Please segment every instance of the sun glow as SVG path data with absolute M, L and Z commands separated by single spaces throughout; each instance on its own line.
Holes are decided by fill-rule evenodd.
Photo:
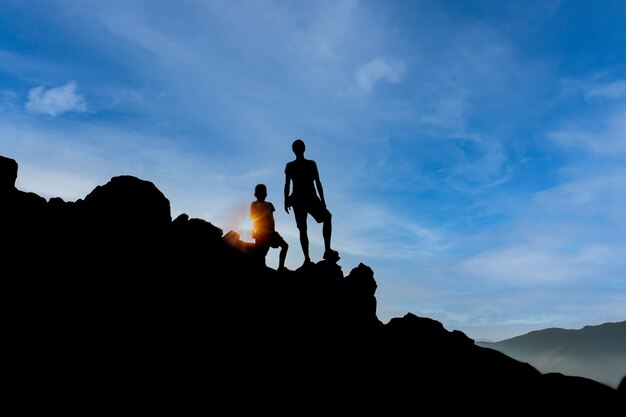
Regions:
M 241 239 L 244 240 L 250 240 L 251 238 L 253 223 L 252 219 L 248 216 L 247 216 L 240 221 L 240 231 Z

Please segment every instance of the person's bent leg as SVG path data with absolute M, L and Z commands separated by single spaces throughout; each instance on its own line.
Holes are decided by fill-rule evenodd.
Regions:
M 309 254 L 309 243 L 307 227 L 307 212 L 298 206 L 294 206 L 294 213 L 296 220 L 296 224 L 299 231 L 299 234 L 301 246 L 304 257 L 304 263 L 309 263 L 311 262 Z
M 325 250 L 323 258 L 335 262 L 340 259 L 339 255 L 337 251 L 331 248 L 332 221 L 332 215 L 327 211 L 327 215 L 323 222 L 323 227 L 322 231 L 325 245 Z
M 300 241 L 305 261 L 306 262 L 310 262 L 309 249 L 309 243 L 307 231 L 307 227 L 305 226 L 301 226 L 300 228 L 299 226 L 300 237 Z
M 279 260 L 279 269 L 283 269 L 285 264 L 286 257 L 289 245 L 288 245 L 286 241 L 282 240 L 280 247 Z
M 332 216 L 329 212 L 327 216 L 323 223 L 322 231 L 325 247 L 325 251 L 332 251 L 331 246 L 332 224 Z

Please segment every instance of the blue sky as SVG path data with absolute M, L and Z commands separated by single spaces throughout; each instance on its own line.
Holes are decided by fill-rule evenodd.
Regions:
M 346 274 L 361 262 L 373 268 L 377 283 L 378 317 L 384 322 L 410 312 L 440 321 L 449 330 L 458 329 L 475 339 L 499 340 L 546 327 L 574 328 L 626 319 L 626 4 L 622 1 L 204 1 L 94 0 L 38 1 L 0 0 L 0 154 L 19 161 L 18 189 L 73 202 L 116 175 L 129 174 L 151 181 L 170 199 L 173 218 L 182 213 L 207 220 L 227 231 L 238 229 L 252 199 L 255 183 L 267 183 L 269 200 L 275 203 L 277 228 L 290 244 L 286 266 L 295 270 L 303 261 L 294 219 L 281 208 L 285 163 L 292 159 L 291 141 L 301 137 L 307 145 L 306 156 L 317 161 L 333 221 L 333 245 L 343 256 L 339 263 Z M 309 221 L 312 260 L 322 259 L 321 226 Z M 278 250 L 271 250 L 268 265 L 277 267 Z

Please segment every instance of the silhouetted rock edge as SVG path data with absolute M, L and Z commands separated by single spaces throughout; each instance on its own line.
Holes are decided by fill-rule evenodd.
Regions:
M 624 381 L 617 390 L 584 378 L 539 373 L 535 368 L 491 349 L 479 347 L 460 330 L 447 331 L 438 321 L 409 313 L 383 324 L 376 315 L 376 283 L 373 270 L 362 262 L 345 276 L 340 265 L 326 261 L 280 275 L 246 250 L 246 243 L 207 221 L 182 214 L 172 220 L 168 200 L 152 182 L 126 175 L 117 176 L 76 202 L 45 198 L 15 189 L 18 165 L 14 160 L 0 156 L 1 212 L 4 245 L 3 274 L 11 319 L 8 333 L 10 354 L 22 367 L 15 375 L 17 386 L 42 394 L 34 380 L 43 381 L 47 394 L 66 388 L 89 397 L 108 392 L 105 387 L 181 395 L 198 392 L 198 382 L 210 380 L 214 387 L 205 392 L 216 404 L 231 396 L 261 399 L 257 407 L 284 407 L 284 396 L 314 408 L 329 404 L 353 410 L 393 410 L 416 405 L 438 404 L 437 398 L 457 398 L 447 406 L 458 410 L 488 401 L 485 397 L 517 401 L 522 409 L 546 408 L 579 410 L 583 406 L 612 409 L 624 400 Z

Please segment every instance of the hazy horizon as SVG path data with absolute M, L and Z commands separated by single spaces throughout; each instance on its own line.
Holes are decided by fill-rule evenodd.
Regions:
M 303 260 L 293 216 L 283 210 L 284 167 L 293 157 L 291 141 L 301 137 L 307 145 L 306 157 L 317 161 L 329 209 L 333 214 L 333 245 L 341 255 L 340 265 L 346 274 L 361 262 L 373 268 L 377 284 L 378 317 L 384 322 L 411 313 L 440 321 L 448 330 L 458 329 L 477 340 L 499 341 L 535 330 L 554 327 L 570 329 L 626 320 L 626 36 L 626 2 L 523 1 L 325 1 L 307 2 L 253 1 L 43 0 L 33 4 L 15 0 L 0 0 L 0 154 L 19 162 L 18 189 L 73 202 L 116 175 L 132 175 L 153 182 L 170 201 L 173 219 L 181 213 L 204 219 L 227 231 L 240 229 L 257 183 L 267 184 L 269 201 L 274 202 L 277 229 L 290 244 L 286 266 L 296 270 Z M 322 260 L 321 226 L 309 219 L 312 259 Z M 279 250 L 269 250 L 268 265 L 277 267 Z

